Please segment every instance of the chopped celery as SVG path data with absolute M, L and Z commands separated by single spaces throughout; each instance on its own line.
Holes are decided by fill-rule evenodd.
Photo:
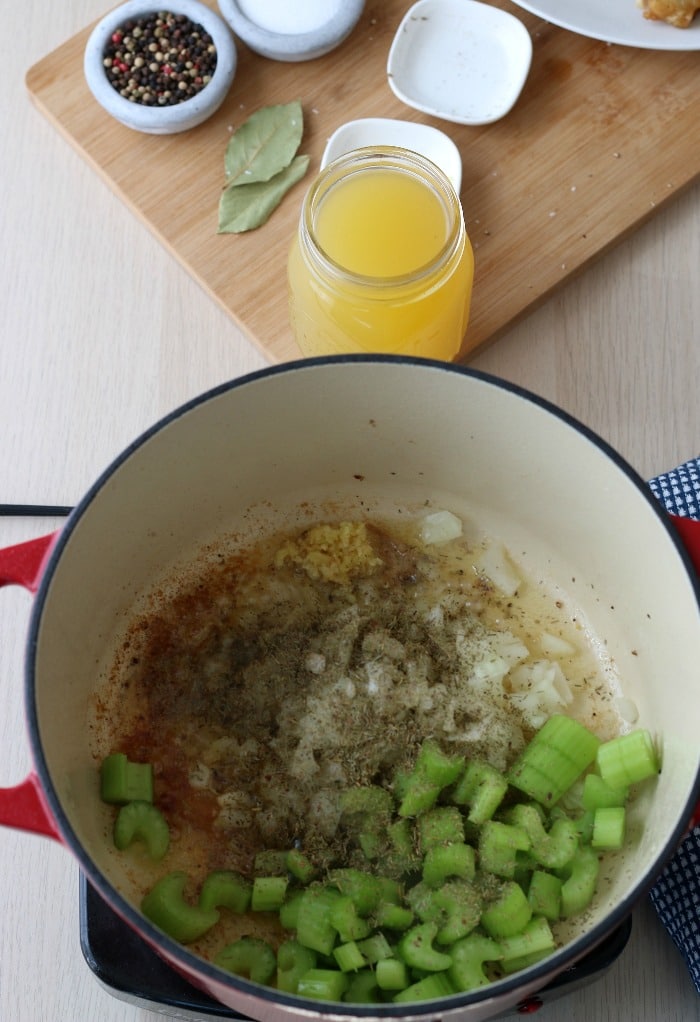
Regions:
M 200 890 L 199 907 L 206 911 L 212 909 L 224 907 L 236 913 L 241 914 L 247 911 L 251 904 L 252 884 L 248 880 L 236 872 L 231 870 L 212 871 L 205 879 Z
M 546 919 L 540 916 L 532 919 L 521 932 L 512 936 L 501 938 L 499 942 L 504 961 L 520 958 L 534 954 L 539 954 L 546 951 L 550 952 L 554 950 L 555 944 L 552 932 Z
M 291 930 L 296 930 L 298 922 L 298 916 L 300 903 L 304 892 L 301 890 L 292 890 L 290 893 L 288 888 L 288 893 L 284 903 L 279 910 L 280 923 L 284 929 Z
M 378 962 L 375 970 L 377 983 L 381 990 L 397 991 L 405 989 L 410 984 L 410 974 L 408 969 L 404 962 L 394 958 L 387 958 Z
M 490 938 L 478 933 L 473 933 L 456 942 L 450 949 L 450 955 L 452 962 L 448 973 L 456 991 L 467 991 L 487 985 L 490 981 L 484 970 L 484 964 L 498 961 L 503 957 L 499 943 Z
M 561 895 L 561 914 L 564 919 L 575 915 L 585 910 L 592 900 L 595 893 L 600 864 L 597 853 L 591 848 L 585 845 L 579 847 L 573 860 L 566 868 L 566 878 L 562 884 Z
M 601 808 L 625 806 L 629 793 L 628 787 L 614 788 L 609 785 L 596 773 L 590 773 L 585 776 L 582 797 L 582 805 L 585 810 L 593 812 Z
M 459 805 L 466 804 L 470 807 L 467 819 L 472 823 L 479 825 L 492 817 L 507 792 L 508 782 L 504 776 L 487 763 L 479 760 L 473 760 L 468 763 L 464 773 L 456 785 L 452 793 L 452 800 Z
M 573 821 L 564 816 L 555 819 L 547 833 L 537 807 L 533 804 L 520 804 L 512 807 L 506 815 L 508 822 L 524 830 L 527 834 L 531 842 L 530 854 L 538 864 L 551 869 L 561 868 L 572 860 L 578 845 L 578 831 Z
M 251 908 L 255 911 L 278 911 L 284 903 L 288 881 L 286 877 L 267 876 L 254 878 L 251 899 Z
M 333 956 L 340 970 L 345 973 L 358 970 L 364 967 L 368 963 L 360 950 L 355 940 L 336 946 L 333 950 Z
M 369 922 L 360 916 L 352 898 L 346 895 L 340 895 L 331 907 L 329 917 L 331 923 L 337 932 L 341 941 L 348 942 L 364 938 L 370 935 L 371 929 Z
M 414 915 L 411 909 L 400 905 L 382 901 L 378 906 L 373 916 L 373 920 L 376 926 L 393 930 L 404 930 L 409 928 L 412 924 L 414 920 Z
M 304 946 L 323 955 L 330 955 L 337 939 L 337 932 L 331 921 L 331 913 L 333 906 L 341 896 L 336 890 L 319 886 L 312 886 L 305 889 L 299 901 L 297 917 L 297 940 Z
M 422 876 L 426 884 L 433 888 L 441 886 L 448 878 L 457 877 L 463 879 L 473 879 L 475 872 L 475 852 L 473 847 L 463 842 L 456 842 L 429 848 L 423 862 Z
M 641 782 L 657 774 L 660 768 L 654 744 L 650 734 L 647 730 L 639 729 L 601 744 L 597 752 L 596 761 L 599 772 L 606 784 L 613 788 L 620 788 Z
M 394 1003 L 406 1003 L 416 1001 L 433 1000 L 449 996 L 455 992 L 447 971 L 429 975 L 394 995 L 393 999 Z
M 452 963 L 449 955 L 442 952 L 432 946 L 438 932 L 438 925 L 434 923 L 422 923 L 407 931 L 400 939 L 397 950 L 398 954 L 402 961 L 411 968 L 431 972 L 439 972 L 448 969 Z
M 545 806 L 553 806 L 595 759 L 600 742 L 595 735 L 574 719 L 561 715 L 554 715 L 548 719 L 510 769 L 508 777 L 511 784 Z
M 511 880 L 501 885 L 499 893 L 488 904 L 481 917 L 481 925 L 490 937 L 497 941 L 520 933 L 525 927 L 532 917 L 532 910 L 525 894 L 520 886 Z
M 418 818 L 418 830 L 421 848 L 423 853 L 436 846 L 454 842 L 462 842 L 464 838 L 464 825 L 461 814 L 458 808 L 454 806 L 443 806 L 428 811 Z
M 192 905 L 185 901 L 184 890 L 188 878 L 186 873 L 177 871 L 162 877 L 145 896 L 141 903 L 141 908 L 145 916 L 174 939 L 185 944 L 199 939 L 219 921 L 219 912 L 215 909 L 206 910 L 197 905 Z
M 532 910 L 533 914 L 543 916 L 551 921 L 555 921 L 559 918 L 561 909 L 561 894 L 562 880 L 553 874 L 540 870 L 535 870 L 532 875 L 528 891 L 528 901 Z
M 296 994 L 299 981 L 303 975 L 316 965 L 317 958 L 316 953 L 302 945 L 294 939 L 289 939 L 280 945 L 277 952 L 276 986 L 280 991 Z
M 214 961 L 217 966 L 230 972 L 248 978 L 254 982 L 265 984 L 269 983 L 275 975 L 277 966 L 275 952 L 267 942 L 260 938 L 247 936 L 239 939 L 223 948 L 216 956 Z
M 170 837 L 168 825 L 160 811 L 148 801 L 134 801 L 121 806 L 114 823 L 113 836 L 115 846 L 120 850 L 124 850 L 137 840 L 144 843 L 150 857 L 155 860 L 163 859 L 168 850 Z
M 512 879 L 516 870 L 518 852 L 527 852 L 531 846 L 530 838 L 525 830 L 521 827 L 487 819 L 480 831 L 478 852 L 480 865 L 482 869 L 505 879 Z
M 292 876 L 302 884 L 307 884 L 314 878 L 316 871 L 314 866 L 304 853 L 297 849 L 292 849 L 286 853 L 285 860 L 285 864 L 287 869 Z
M 100 790 L 102 801 L 112 804 L 125 804 L 132 801 L 153 802 L 153 769 L 151 764 L 131 762 L 124 753 L 112 753 L 103 760 L 100 769 Z
M 483 907 L 482 900 L 475 888 L 466 880 L 453 880 L 446 883 L 434 892 L 434 904 L 444 912 L 436 938 L 437 944 L 448 945 L 470 933 L 479 923 Z
M 359 915 L 367 915 L 375 909 L 381 898 L 382 888 L 378 878 L 370 873 L 355 869 L 347 868 L 331 870 L 328 876 L 329 883 L 338 888 L 341 894 L 350 898 L 355 905 Z
M 343 997 L 343 1001 L 349 1003 L 363 1004 L 380 1003 L 382 999 L 381 992 L 378 985 L 375 970 L 365 968 L 349 976 L 349 982 Z
M 371 936 L 358 942 L 358 947 L 366 959 L 370 964 L 375 964 L 386 958 L 392 957 L 393 951 L 386 938 L 379 930 Z
M 617 850 L 621 849 L 624 843 L 626 819 L 626 813 L 624 807 L 601 807 L 595 811 L 591 844 L 593 848 L 598 849 Z
M 349 983 L 347 976 L 342 972 L 328 969 L 312 968 L 303 975 L 298 983 L 297 992 L 300 996 L 316 1000 L 337 1001 L 341 1000 L 348 987 Z

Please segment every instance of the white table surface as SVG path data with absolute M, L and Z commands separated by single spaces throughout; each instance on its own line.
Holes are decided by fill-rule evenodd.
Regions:
M 103 0 L 68 0 L 52 5 L 30 2 L 3 6 L 0 172 L 0 255 L 3 283 L 0 294 L 0 501 L 72 504 L 119 451 L 160 416 L 208 387 L 265 365 L 261 355 L 28 102 L 23 75 L 31 65 L 107 9 Z M 642 228 L 471 362 L 555 401 L 604 436 L 647 478 L 696 455 L 700 449 L 700 182 L 662 209 Z M 78 873 L 67 851 L 48 839 L 4 829 L 0 834 L 0 1019 L 4 1022 L 146 1022 L 162 1016 L 118 1000 L 100 988 L 81 956 L 78 937 Z M 689 1022 L 700 1019 L 700 1003 L 680 958 L 647 901 L 635 911 L 632 941 L 611 970 L 598 982 L 541 1010 L 541 1022 Z M 15 587 L 0 592 L 0 786 L 18 783 L 29 767 L 22 703 L 22 659 L 31 597 Z M 0 547 L 53 530 L 61 521 L 0 518 Z

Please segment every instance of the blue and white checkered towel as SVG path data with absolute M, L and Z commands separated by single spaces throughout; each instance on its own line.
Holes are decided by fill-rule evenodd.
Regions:
M 683 843 L 658 880 L 651 893 L 651 900 L 661 920 L 684 958 L 696 988 L 700 994 L 700 826 L 696 826 Z M 696 458 L 650 481 L 650 489 L 668 511 L 679 516 L 700 519 L 700 458 Z

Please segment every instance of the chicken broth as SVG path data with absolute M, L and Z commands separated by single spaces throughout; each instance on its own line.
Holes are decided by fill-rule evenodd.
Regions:
M 130 851 L 131 874 L 138 897 L 165 871 L 186 870 L 194 893 L 211 869 L 233 869 L 250 876 L 258 852 L 301 848 L 320 870 L 342 864 L 368 867 L 342 826 L 339 797 L 346 789 L 371 784 L 390 788 L 397 774 L 410 767 L 422 742 L 430 737 L 447 752 L 484 759 L 503 772 L 552 713 L 567 713 L 607 740 L 623 729 L 617 709 L 619 686 L 613 665 L 603 659 L 576 607 L 549 580 L 527 577 L 496 540 L 464 536 L 461 522 L 448 512 L 357 521 L 325 522 L 290 533 L 275 533 L 244 549 L 222 554 L 193 583 L 154 593 L 128 629 L 91 710 L 90 730 L 96 762 L 112 750 L 154 766 L 155 803 L 168 821 L 172 838 L 166 868 Z M 206 956 L 239 932 L 251 933 L 251 921 L 227 917 L 217 929 L 192 947 Z M 278 924 L 264 917 L 257 922 L 274 941 Z

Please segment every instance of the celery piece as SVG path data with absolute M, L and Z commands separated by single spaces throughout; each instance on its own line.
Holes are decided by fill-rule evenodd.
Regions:
M 468 821 L 479 825 L 492 818 L 508 789 L 508 781 L 504 776 L 486 762 L 479 760 L 468 761 L 465 771 L 452 792 L 451 800 L 459 805 L 465 804 L 469 806 Z
M 120 807 L 114 823 L 113 838 L 115 846 L 120 850 L 126 850 L 134 841 L 140 841 L 145 844 L 149 857 L 154 860 L 161 860 L 168 851 L 170 838 L 168 825 L 160 811 L 152 803 L 145 801 L 132 801 Z
M 395 1003 L 408 1003 L 416 1001 L 434 1000 L 452 995 L 455 991 L 446 971 L 429 975 L 394 995 L 392 999 Z
M 434 900 L 435 890 L 424 881 L 420 881 L 406 892 L 406 898 L 407 903 L 417 916 L 424 922 L 434 921 L 440 919 L 443 914 L 441 909 Z
M 600 745 L 597 752 L 596 761 L 599 773 L 606 784 L 613 788 L 620 788 L 641 782 L 657 774 L 660 768 L 654 744 L 649 731 L 640 729 L 629 733 L 622 735 Z
M 440 791 L 440 786 L 417 773 L 409 778 L 404 795 L 398 808 L 398 814 L 402 817 L 415 817 L 433 807 L 437 801 Z
M 546 949 L 541 951 L 504 961 L 500 963 L 500 969 L 504 974 L 509 975 L 518 972 L 535 964 L 547 957 L 552 953 L 552 949 Z
M 475 851 L 471 846 L 462 841 L 429 848 L 423 861 L 422 878 L 432 888 L 438 888 L 450 877 L 457 877 L 463 879 L 473 879 L 475 872 Z
M 297 990 L 298 995 L 304 997 L 316 1000 L 332 1001 L 336 1002 L 341 1001 L 348 987 L 349 983 L 347 976 L 340 971 L 328 969 L 312 968 L 305 973 L 299 980 Z
M 416 759 L 416 769 L 422 773 L 428 780 L 442 789 L 455 782 L 465 767 L 463 758 L 457 755 L 449 755 L 443 752 L 436 742 L 427 739 L 422 744 Z
M 367 915 L 375 909 L 381 897 L 381 885 L 377 877 L 367 872 L 351 868 L 340 868 L 329 871 L 328 882 L 339 889 L 341 894 L 349 897 L 355 905 L 359 915 Z
M 323 955 L 330 955 L 337 939 L 337 932 L 331 921 L 331 913 L 333 906 L 341 896 L 336 890 L 320 886 L 307 887 L 299 900 L 296 931 L 297 940 L 304 946 Z
M 544 952 L 552 952 L 555 947 L 554 937 L 547 921 L 543 916 L 532 918 L 521 932 L 512 936 L 500 938 L 499 943 L 504 962 L 510 960 Z
M 411 926 L 414 920 L 414 913 L 407 907 L 389 902 L 381 901 L 373 915 L 373 919 L 376 926 L 393 930 L 406 930 Z
M 551 921 L 555 921 L 559 918 L 561 909 L 561 894 L 562 880 L 553 874 L 540 870 L 535 870 L 532 874 L 528 892 L 528 901 L 534 915 L 540 915 Z
M 626 812 L 624 807 L 601 807 L 595 811 L 591 844 L 593 848 L 603 850 L 620 850 L 624 843 L 626 820 Z
M 253 911 L 278 911 L 284 903 L 288 882 L 287 877 L 268 876 L 254 878 L 250 906 Z
M 480 832 L 478 851 L 480 865 L 482 869 L 506 879 L 512 879 L 516 868 L 518 852 L 527 852 L 531 846 L 530 838 L 525 830 L 520 827 L 491 820 L 487 820 L 483 825 Z
M 580 846 L 573 860 L 565 869 L 566 877 L 562 885 L 561 894 L 561 914 L 562 918 L 568 918 L 581 912 L 586 909 L 592 900 L 595 893 L 600 864 L 597 853 L 589 846 Z
M 443 910 L 445 915 L 441 922 L 436 938 L 438 944 L 449 945 L 473 931 L 480 921 L 483 906 L 481 897 L 468 881 L 455 880 L 447 882 L 434 893 L 434 903 Z
M 256 875 L 280 877 L 288 875 L 287 858 L 288 852 L 274 849 L 268 849 L 257 853 L 254 860 L 254 871 Z
M 497 941 L 520 933 L 525 927 L 532 917 L 532 911 L 527 898 L 521 887 L 513 881 L 507 881 L 501 885 L 499 893 L 489 901 L 481 916 L 481 925 L 488 935 Z
M 419 865 L 419 857 L 414 842 L 414 834 L 412 821 L 406 818 L 400 818 L 391 823 L 387 830 L 387 835 L 391 849 L 388 855 L 389 863 L 397 874 L 403 876 L 413 871 Z
M 285 901 L 279 910 L 279 916 L 282 927 L 287 930 L 297 930 L 299 906 L 303 895 L 303 890 L 293 890 L 289 893 L 289 888 Z
M 218 952 L 214 959 L 214 963 L 219 967 L 229 972 L 249 978 L 251 981 L 262 984 L 269 984 L 275 976 L 277 968 L 277 963 L 275 953 L 271 946 L 263 939 L 249 936 L 245 936 L 226 946 Z
M 299 980 L 308 970 L 315 967 L 317 959 L 316 953 L 302 945 L 294 939 L 289 939 L 280 945 L 277 952 L 276 987 L 283 992 L 296 994 Z
M 344 790 L 339 799 L 341 811 L 345 814 L 350 814 L 390 815 L 393 808 L 393 801 L 390 792 L 378 786 L 359 786 Z
M 455 942 L 450 949 L 450 955 L 452 963 L 448 972 L 453 985 L 456 991 L 467 991 L 487 985 L 490 981 L 484 970 L 484 964 L 499 961 L 502 957 L 500 946 L 497 942 L 490 938 L 478 933 L 473 933 Z
M 352 940 L 338 946 L 333 949 L 333 956 L 340 970 L 345 973 L 346 972 L 357 971 L 365 966 L 367 962 L 356 942 Z
M 367 920 L 360 916 L 352 898 L 346 895 L 340 895 L 331 907 L 329 917 L 331 923 L 337 932 L 341 941 L 346 942 L 361 939 L 370 935 L 371 927 Z
M 208 874 L 201 887 L 199 899 L 199 907 L 206 911 L 217 908 L 224 907 L 238 914 L 246 912 L 250 906 L 252 890 L 251 882 L 233 870 L 218 870 Z
M 597 773 L 590 773 L 585 776 L 582 797 L 582 805 L 585 810 L 593 812 L 600 808 L 619 807 L 624 806 L 629 794 L 628 787 L 612 788 Z
M 393 951 L 386 938 L 382 933 L 378 931 L 367 938 L 358 942 L 358 946 L 368 963 L 375 964 L 382 960 L 393 956 Z
M 438 924 L 430 922 L 420 924 L 412 928 L 403 935 L 398 944 L 397 952 L 402 961 L 411 968 L 432 972 L 440 972 L 450 968 L 451 960 L 448 955 L 434 948 L 433 944 L 438 932 Z
M 464 842 L 464 827 L 461 813 L 458 808 L 451 806 L 441 806 L 428 811 L 421 815 L 418 819 L 418 829 L 421 850 L 424 854 L 431 848 L 453 842 Z
M 389 877 L 381 876 L 378 879 L 380 886 L 380 902 L 387 902 L 396 905 L 401 905 L 403 901 L 403 888 L 401 883 Z
M 219 921 L 219 912 L 215 909 L 205 910 L 198 906 L 187 903 L 184 898 L 184 888 L 188 880 L 187 873 L 176 871 L 161 878 L 145 896 L 141 903 L 141 910 L 147 918 L 174 939 L 185 944 L 197 940 Z
M 408 969 L 405 963 L 395 958 L 387 958 L 378 962 L 375 969 L 377 984 L 381 990 L 396 991 L 405 989 L 409 985 L 411 977 Z
M 297 849 L 291 849 L 286 853 L 285 860 L 286 868 L 291 875 L 302 884 L 307 884 L 314 878 L 316 871 L 314 866 L 304 853 Z
M 537 807 L 533 804 L 518 804 L 507 811 L 506 818 L 509 823 L 523 829 L 527 834 L 531 843 L 530 854 L 536 863 L 550 869 L 562 868 L 572 859 L 578 846 L 578 833 L 575 823 L 564 816 L 556 818 L 547 833 Z
M 376 975 L 374 970 L 367 968 L 358 971 L 349 977 L 349 982 L 343 997 L 343 1002 L 361 1004 L 380 1003 L 383 999 L 377 981 Z
M 553 806 L 593 762 L 600 745 L 599 739 L 591 732 L 572 718 L 555 714 L 547 720 L 509 770 L 508 780 L 514 786 L 547 807 Z
M 125 804 L 132 801 L 143 801 L 152 803 L 154 798 L 153 785 L 153 769 L 151 764 L 131 762 L 124 753 L 112 753 L 104 759 L 100 768 L 100 787 L 101 797 L 104 802 L 112 804 Z

